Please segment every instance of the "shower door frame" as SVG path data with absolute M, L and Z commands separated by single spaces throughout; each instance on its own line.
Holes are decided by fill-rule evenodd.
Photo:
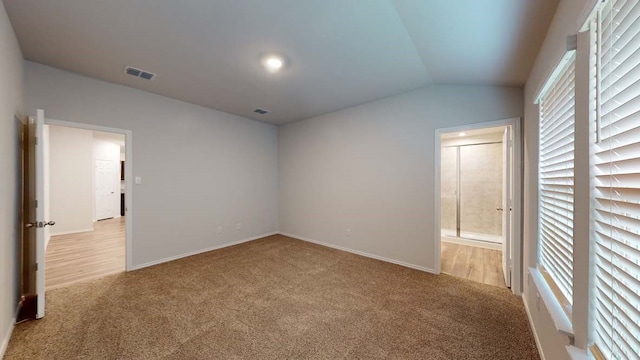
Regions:
M 511 161 L 513 176 L 511 180 L 511 187 L 513 196 L 512 203 L 512 217 L 510 243 L 510 262 L 508 266 L 511 270 L 511 291 L 517 295 L 521 295 L 523 290 L 523 247 L 522 224 L 522 204 L 523 154 L 522 121 L 520 117 L 507 119 L 435 129 L 435 143 L 434 150 L 435 154 L 434 169 L 434 233 L 435 243 L 434 256 L 435 270 L 437 274 L 441 274 L 441 198 L 441 135 L 447 133 L 468 131 L 503 126 L 511 126 L 513 143 L 512 152 L 513 156 Z

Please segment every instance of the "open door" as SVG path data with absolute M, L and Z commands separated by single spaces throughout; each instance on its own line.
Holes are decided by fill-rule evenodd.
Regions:
M 28 155 L 27 164 L 28 168 L 27 193 L 27 221 L 25 225 L 30 233 L 29 239 L 36 239 L 33 242 L 35 246 L 35 288 L 37 299 L 36 319 L 41 319 L 45 313 L 45 240 L 44 227 L 56 224 L 52 221 L 44 220 L 44 152 L 42 144 L 44 125 L 44 114 L 43 110 L 37 110 L 37 117 L 29 117 L 27 136 Z
M 502 264 L 505 283 L 507 287 L 511 287 L 511 244 L 512 238 L 511 234 L 512 222 L 512 191 L 511 187 L 512 181 L 512 150 L 511 127 L 507 126 L 504 131 L 503 136 L 502 149 L 503 155 L 502 200 L 502 238 Z

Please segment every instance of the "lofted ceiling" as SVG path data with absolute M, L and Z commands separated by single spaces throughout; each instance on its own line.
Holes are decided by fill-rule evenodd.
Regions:
M 25 57 L 32 61 L 269 123 L 280 124 L 315 116 L 435 84 L 495 85 L 522 86 L 525 82 L 559 0 L 279 0 L 92 0 L 3 0 Z M 282 54 L 286 61 L 285 70 L 275 74 L 266 72 L 260 64 L 261 56 L 270 52 Z M 154 80 L 148 81 L 126 75 L 123 71 L 126 64 L 157 74 Z M 259 115 L 252 111 L 257 108 L 271 110 L 269 114 Z

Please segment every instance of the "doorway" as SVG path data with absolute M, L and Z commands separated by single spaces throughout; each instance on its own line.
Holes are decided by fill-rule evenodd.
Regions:
M 50 119 L 46 119 L 42 109 L 38 109 L 35 116 L 30 116 L 26 125 L 23 139 L 24 159 L 24 188 L 23 192 L 24 216 L 24 225 L 26 229 L 23 233 L 23 243 L 28 245 L 23 252 L 24 267 L 27 271 L 23 275 L 23 289 L 26 290 L 20 302 L 20 319 L 34 318 L 39 319 L 45 316 L 47 259 L 46 255 L 51 227 L 57 223 L 50 218 L 51 182 L 50 175 L 51 165 L 48 160 L 50 150 L 49 137 L 45 130 L 45 125 L 56 126 L 72 129 L 80 129 L 124 135 L 124 142 L 126 146 L 126 158 L 132 159 L 131 143 L 132 139 L 132 131 Z M 125 270 L 129 271 L 132 267 L 133 228 L 132 217 L 132 181 L 130 176 L 124 180 L 129 194 L 126 198 L 122 212 L 124 216 L 126 233 L 124 238 L 125 246 Z M 85 217 L 89 214 L 95 219 L 95 206 L 81 209 L 66 207 Z M 70 201 L 76 194 L 75 187 L 61 194 L 71 197 L 62 201 Z M 79 153 L 92 159 L 94 153 L 91 144 L 89 149 Z M 132 162 L 130 159 L 125 167 L 127 174 L 132 174 Z M 67 154 L 77 154 L 79 149 L 72 149 Z M 69 185 L 68 181 L 62 180 L 61 186 Z M 71 163 L 71 170 L 77 164 Z M 89 159 L 89 169 L 93 166 Z M 89 197 L 96 199 L 90 192 Z M 61 157 L 66 160 L 64 152 Z M 93 175 L 93 171 L 89 170 L 89 174 Z M 94 229 L 86 229 L 86 233 Z M 82 186 L 88 186 L 85 181 Z
M 509 287 L 517 294 L 521 291 L 521 271 L 517 268 L 520 263 L 519 219 L 520 203 L 513 195 L 519 193 L 520 176 L 513 169 L 519 169 L 519 118 L 465 126 L 436 130 L 436 220 L 437 256 L 436 263 L 439 271 L 494 286 Z
M 93 279 L 125 271 L 126 237 L 126 226 L 125 213 L 120 211 L 124 206 L 126 188 L 121 164 L 126 158 L 125 135 L 116 133 L 90 130 L 50 124 L 45 120 L 43 141 L 44 151 L 44 197 L 45 217 L 55 220 L 55 226 L 45 227 L 45 264 L 46 268 L 45 285 L 46 290 L 67 286 L 77 282 Z

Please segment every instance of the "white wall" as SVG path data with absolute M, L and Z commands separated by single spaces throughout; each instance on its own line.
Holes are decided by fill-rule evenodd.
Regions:
M 133 173 L 125 176 L 141 176 L 144 183 L 126 191 L 133 199 L 133 265 L 137 266 L 242 240 L 275 232 L 278 226 L 277 201 L 278 180 L 277 175 L 277 127 L 123 86 L 108 83 L 30 62 L 25 62 L 27 111 L 31 115 L 38 108 L 44 109 L 47 118 L 132 130 Z M 217 226 L 224 226 L 223 234 L 216 234 Z M 235 229 L 236 223 L 243 223 L 240 230 Z
M 279 136 L 280 230 L 286 233 L 402 262 L 425 269 L 434 269 L 434 163 L 435 129 L 523 116 L 523 94 L 521 88 L 469 86 L 434 86 L 428 88 L 347 109 L 334 113 L 281 126 Z M 346 236 L 346 229 L 351 229 L 351 236 Z
M 56 222 L 55 226 L 51 227 L 50 232 L 51 236 L 88 231 L 93 231 L 93 135 L 91 131 L 57 126 L 49 126 L 50 158 L 50 219 Z
M 96 182 L 95 177 L 95 161 L 99 159 L 102 160 L 111 160 L 113 167 L 112 172 L 113 176 L 112 183 L 114 193 L 112 197 L 113 205 L 113 217 L 115 218 L 120 217 L 120 191 L 121 187 L 120 172 L 120 160 L 121 156 L 120 151 L 120 146 L 112 142 L 94 138 L 93 143 L 92 170 L 93 178 L 92 186 L 93 200 L 93 220 L 96 221 L 96 190 L 95 186 Z
M 524 219 L 523 223 L 524 241 L 524 270 L 537 264 L 537 205 L 538 117 L 538 110 L 534 102 L 539 91 L 564 54 L 566 37 L 577 33 L 588 11 L 595 1 L 589 0 L 562 0 L 559 5 L 553 20 L 526 84 L 525 91 L 525 139 L 524 158 L 525 162 L 524 189 Z M 544 358 L 552 360 L 559 359 L 569 359 L 564 346 L 568 344 L 568 338 L 557 332 L 545 304 L 538 297 L 538 290 L 528 276 L 524 283 L 524 297 Z M 574 257 L 582 262 L 585 266 L 578 264 L 574 265 L 575 278 L 573 318 L 576 335 L 576 345 L 584 350 L 587 339 L 587 307 L 588 261 L 588 235 L 582 238 L 576 231 L 575 236 L 579 241 L 574 241 Z M 576 189 L 578 193 L 578 183 L 586 183 L 588 193 L 588 168 L 579 169 L 579 163 L 584 163 L 588 166 L 588 153 L 576 154 L 576 175 L 580 171 L 586 170 L 586 176 L 576 176 Z M 576 196 L 576 218 L 586 214 L 588 219 L 588 196 L 584 198 Z M 585 89 L 576 83 L 576 102 L 582 97 Z M 576 79 L 585 77 L 584 69 L 576 65 Z M 576 146 L 587 140 L 577 135 Z M 577 105 L 578 112 L 585 106 Z M 576 118 L 577 123 L 582 122 Z
M 0 231 L 0 357 L 2 357 L 9 339 L 20 294 L 19 271 L 19 244 L 21 237 L 21 157 L 20 126 L 14 115 L 23 116 L 23 66 L 22 55 L 13 30 L 6 13 L 4 6 L 0 1 L 0 155 Z

